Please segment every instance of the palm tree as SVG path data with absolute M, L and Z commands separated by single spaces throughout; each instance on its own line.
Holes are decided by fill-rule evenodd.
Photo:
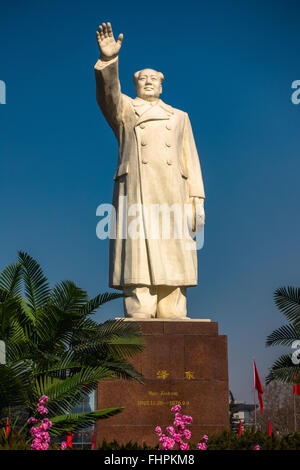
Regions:
M 295 288 L 288 286 L 290 287 L 277 289 L 274 294 L 274 299 L 275 303 L 279 309 L 285 316 L 289 323 L 280 327 L 274 331 L 267 337 L 266 346 L 273 346 L 277 345 L 284 346 L 293 347 L 293 343 L 300 340 L 300 288 Z M 290 383 L 299 382 L 300 380 L 300 364 L 297 364 L 293 356 L 294 350 L 291 350 L 291 354 L 285 354 L 279 357 L 279 359 L 274 362 L 266 379 L 267 383 L 270 383 L 271 381 L 276 379 L 282 382 Z
M 6 364 L 0 364 L 0 416 L 11 407 L 18 407 L 26 405 L 27 417 L 35 415 L 37 403 L 41 395 L 49 396 L 48 408 L 52 423 L 51 434 L 57 436 L 64 434 L 68 431 L 76 431 L 94 423 L 99 419 L 107 418 L 120 412 L 123 407 L 118 407 L 85 413 L 75 414 L 69 413 L 86 396 L 96 389 L 99 381 L 113 378 L 134 379 L 143 384 L 143 378 L 127 360 L 144 348 L 139 326 L 134 322 L 125 322 L 121 320 L 110 320 L 100 325 L 91 318 L 99 307 L 105 303 L 124 295 L 117 293 L 105 293 L 89 299 L 87 293 L 70 281 L 62 281 L 50 289 L 48 282 L 36 260 L 24 252 L 18 252 L 18 261 L 6 267 L 0 275 L 0 340 L 4 340 L 6 347 Z

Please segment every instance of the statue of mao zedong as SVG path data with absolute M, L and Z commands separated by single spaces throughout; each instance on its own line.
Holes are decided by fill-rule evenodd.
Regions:
M 116 210 L 116 236 L 110 238 L 110 264 L 109 283 L 110 287 L 123 290 L 125 294 L 124 301 L 124 316 L 136 319 L 148 319 L 155 318 L 179 320 L 187 318 L 186 301 L 186 287 L 197 285 L 197 257 L 195 233 L 204 227 L 204 210 L 203 205 L 205 196 L 200 164 L 188 114 L 165 103 L 160 98 L 164 77 L 162 73 L 148 68 L 134 73 L 134 83 L 137 97 L 133 99 L 121 92 L 118 71 L 119 53 L 123 39 L 122 33 L 115 41 L 110 23 L 101 23 L 96 34 L 101 56 L 95 65 L 96 89 L 97 102 L 105 118 L 112 129 L 119 145 L 119 153 L 117 170 L 114 177 L 113 205 Z M 129 230 L 131 218 L 135 220 L 139 213 L 139 227 L 138 236 L 135 230 Z M 188 227 L 188 234 L 178 226 L 186 219 Z M 167 218 L 171 224 L 166 224 Z

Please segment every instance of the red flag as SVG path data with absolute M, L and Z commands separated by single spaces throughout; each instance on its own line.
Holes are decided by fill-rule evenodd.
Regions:
M 96 433 L 95 428 L 92 436 L 92 449 L 96 448 L 95 447 L 95 431 Z
M 262 398 L 263 390 L 260 380 L 256 365 L 255 360 L 253 361 L 254 367 L 254 387 L 258 392 L 258 396 L 260 407 L 260 411 L 262 415 L 263 413 L 263 402 Z
M 241 436 L 242 434 L 242 424 L 240 419 L 239 424 L 238 436 Z
M 296 385 L 294 385 L 294 394 L 300 395 L 300 383 Z
M 268 424 L 268 435 L 271 436 L 272 434 L 272 430 L 271 421 L 269 417 Z
M 294 389 L 294 394 L 300 395 L 300 383 L 299 383 L 295 385 L 294 385 L 293 389 Z M 295 384 L 297 379 L 297 375 L 295 375 L 294 378 L 294 383 Z
M 7 418 L 6 423 L 5 432 L 8 437 L 10 433 L 9 418 Z
M 72 441 L 73 441 L 74 433 L 73 435 L 70 431 L 69 433 L 68 431 L 66 439 L 67 447 L 72 448 L 73 448 Z

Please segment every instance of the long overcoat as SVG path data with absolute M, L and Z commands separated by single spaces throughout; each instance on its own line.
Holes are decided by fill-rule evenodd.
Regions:
M 131 285 L 149 285 L 192 286 L 197 284 L 197 256 L 195 240 L 181 235 L 180 228 L 175 233 L 173 215 L 170 210 L 171 231 L 163 232 L 161 219 L 159 219 L 159 229 L 150 231 L 151 219 L 148 214 L 156 207 L 170 207 L 174 205 L 182 209 L 182 223 L 184 218 L 184 205 L 189 205 L 191 196 L 205 198 L 201 169 L 188 114 L 172 107 L 159 100 L 154 105 L 140 98 L 132 99 L 121 92 L 118 71 L 118 57 L 108 61 L 98 60 L 95 67 L 97 101 L 104 116 L 116 136 L 119 146 L 118 164 L 114 179 L 113 204 L 116 210 L 116 237 L 110 239 L 110 263 L 109 286 L 119 289 Z

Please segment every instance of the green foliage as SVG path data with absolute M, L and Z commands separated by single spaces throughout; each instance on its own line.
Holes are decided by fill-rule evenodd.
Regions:
M 267 337 L 266 346 L 286 346 L 291 347 L 294 341 L 300 340 L 300 288 L 295 288 L 288 286 L 290 287 L 277 289 L 274 294 L 274 299 L 275 303 L 279 309 L 284 315 L 289 322 L 289 324 L 280 327 L 274 331 Z M 269 383 L 274 380 L 278 380 L 287 383 L 294 383 L 296 376 L 296 382 L 299 383 L 300 379 L 300 364 L 294 364 L 292 360 L 292 350 L 291 354 L 285 354 L 281 356 L 274 362 L 266 379 L 266 382 Z
M 133 443 L 134 442 L 130 441 L 125 444 L 119 444 L 116 440 L 109 442 L 105 440 L 103 440 L 102 444 L 96 449 L 99 450 L 149 450 L 158 449 L 158 446 L 154 447 L 156 448 L 151 447 L 144 443 L 143 446 L 139 445 L 137 442 Z
M 262 446 L 266 438 L 266 435 L 259 431 L 248 431 L 244 432 L 241 436 L 239 436 L 231 431 L 225 431 L 221 433 L 214 435 L 208 435 L 209 438 L 208 443 L 208 450 L 253 450 L 253 447 L 258 444 L 258 445 Z
M 243 433 L 240 437 L 231 431 L 223 431 L 222 433 L 209 435 L 208 446 L 208 451 L 221 450 L 253 450 L 255 445 L 260 445 L 261 450 L 300 450 L 300 432 L 288 435 L 280 438 L 273 435 L 269 437 L 268 435 L 259 431 L 251 431 L 251 430 Z M 122 445 L 115 440 L 111 442 L 107 442 L 104 440 L 97 450 L 151 450 L 158 449 L 158 445 L 154 447 L 148 446 L 146 443 L 142 446 L 137 443 L 128 442 Z M 196 450 L 196 443 L 190 443 L 190 450 Z
M 53 426 L 49 433 L 56 436 L 67 431 L 76 431 L 92 424 L 99 419 L 107 418 L 121 411 L 121 407 L 89 413 L 75 414 L 68 417 L 68 413 L 89 394 L 96 389 L 100 380 L 116 378 L 133 379 L 143 383 L 143 378 L 127 360 L 144 348 L 140 328 L 137 323 L 111 320 L 99 324 L 93 319 L 93 315 L 102 304 L 124 296 L 119 293 L 105 293 L 89 298 L 86 292 L 70 280 L 59 282 L 51 289 L 38 263 L 26 253 L 19 252 L 18 260 L 4 269 L 0 275 L 0 339 L 6 343 L 6 364 L 0 364 L 0 416 L 5 417 L 8 413 L 8 408 L 25 405 L 25 415 L 23 421 L 36 414 L 36 404 L 42 394 L 49 397 L 48 407 Z
M 300 448 L 300 431 L 298 431 L 298 432 L 284 436 L 281 440 L 280 445 L 280 449 L 283 450 L 299 450 Z
M 208 450 L 253 450 L 254 445 L 259 445 L 262 450 L 300 450 L 300 432 L 299 432 L 282 437 L 276 437 L 273 433 L 270 437 L 266 434 L 259 431 L 250 430 L 245 432 L 240 436 L 230 431 L 225 431 L 219 434 L 209 436 L 208 445 Z
M 24 441 L 12 442 L 8 442 L 1 444 L 0 442 L 0 451 L 3 450 L 30 450 L 30 444 L 25 444 L 27 443 L 23 440 Z

